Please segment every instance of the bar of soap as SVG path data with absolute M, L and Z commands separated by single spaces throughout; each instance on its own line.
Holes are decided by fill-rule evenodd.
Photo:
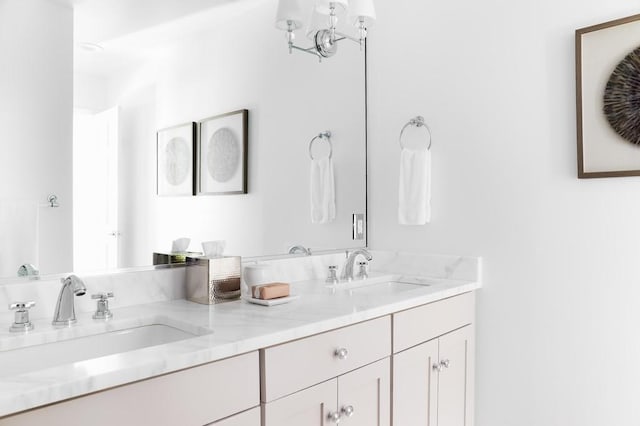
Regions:
M 265 300 L 275 299 L 277 298 L 286 297 L 290 295 L 290 287 L 288 283 L 284 283 L 276 282 L 277 283 L 272 283 L 257 285 L 252 286 L 251 293 L 253 298 Z

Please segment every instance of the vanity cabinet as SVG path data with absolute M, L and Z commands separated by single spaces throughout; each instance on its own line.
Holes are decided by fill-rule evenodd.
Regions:
M 269 403 L 263 404 L 263 412 L 264 426 L 328 426 L 338 424 L 352 426 L 390 426 L 390 362 L 388 357 L 374 363 Z
M 246 410 L 259 406 L 259 361 L 257 351 L 226 359 L 99 392 L 0 419 L 0 426 L 29 426 L 43 424 L 109 426 L 117 425 L 192 426 L 201 426 L 213 423 L 217 426 L 260 426 L 259 410 L 242 414 Z M 233 418 L 236 413 L 242 413 Z
M 216 422 L 212 423 L 206 426 L 261 426 L 261 415 L 259 406 L 252 409 L 247 411 Z
M 394 315 L 394 345 L 399 351 L 393 355 L 393 426 L 473 426 L 474 354 L 474 330 L 473 326 L 474 304 L 473 294 L 468 293 L 402 312 Z
M 263 419 L 263 426 L 318 426 L 338 423 L 356 426 L 388 426 L 390 421 L 390 384 L 391 318 L 386 316 L 346 327 L 261 350 Z

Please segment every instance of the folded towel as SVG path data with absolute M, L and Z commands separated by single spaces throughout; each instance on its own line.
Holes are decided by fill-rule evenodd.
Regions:
M 398 219 L 400 224 L 407 225 L 423 225 L 430 221 L 431 217 L 431 209 L 430 205 L 431 191 L 431 155 L 430 150 L 412 150 L 404 148 L 401 150 L 400 161 L 399 198 Z
M 311 219 L 313 224 L 323 224 L 331 222 L 335 219 L 336 212 L 335 201 L 335 190 L 333 166 L 331 158 L 325 157 L 316 159 L 311 160 L 310 177 L 311 205 Z

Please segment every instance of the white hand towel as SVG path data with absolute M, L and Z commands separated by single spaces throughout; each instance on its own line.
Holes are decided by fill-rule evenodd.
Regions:
M 400 224 L 405 225 L 423 225 L 431 221 L 431 208 L 430 204 L 431 192 L 431 155 L 430 150 L 412 150 L 403 148 L 401 151 L 400 160 L 399 197 L 398 219 Z
M 311 160 L 310 177 L 311 205 L 311 219 L 313 224 L 323 224 L 331 222 L 335 219 L 336 210 L 335 203 L 335 191 L 333 165 L 330 158 L 325 157 Z

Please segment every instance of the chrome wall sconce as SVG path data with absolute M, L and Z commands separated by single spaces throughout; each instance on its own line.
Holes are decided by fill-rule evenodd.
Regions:
M 285 31 L 290 54 L 297 50 L 318 56 L 319 60 L 331 57 L 337 52 L 338 42 L 344 40 L 350 40 L 358 43 L 362 47 L 367 36 L 367 29 L 372 27 L 376 17 L 373 0 L 279 0 L 275 26 L 279 29 Z M 303 27 L 308 20 L 306 35 L 314 44 L 308 48 L 304 48 L 295 44 L 296 35 L 295 31 Z M 357 35 L 350 35 L 337 29 L 342 20 L 352 24 L 357 31 Z M 306 16 L 310 16 L 307 21 Z

